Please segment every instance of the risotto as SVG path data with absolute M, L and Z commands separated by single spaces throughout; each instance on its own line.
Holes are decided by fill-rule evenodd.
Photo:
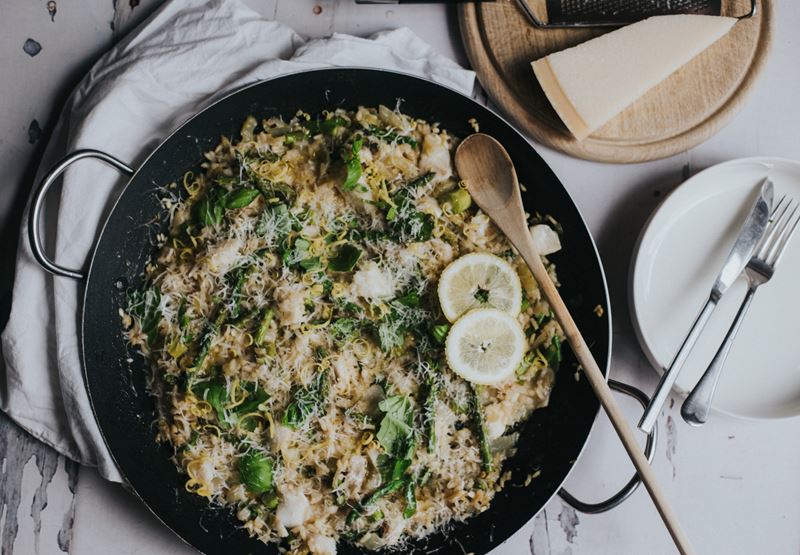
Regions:
M 251 535 L 291 553 L 335 554 L 337 542 L 349 541 L 369 549 L 397 547 L 484 511 L 507 478 L 502 469 L 518 440 L 517 424 L 547 402 L 560 356 L 561 332 L 525 264 L 489 219 L 475 207 L 451 165 L 456 139 L 438 126 L 384 107 L 338 110 L 315 117 L 300 112 L 292 120 L 247 118 L 236 143 L 224 138 L 206 157 L 201 170 L 166 188 L 171 230 L 146 270 L 145 288 L 131 293 L 128 310 L 122 314 L 128 339 L 152 367 L 150 388 L 158 403 L 158 439 L 174 446 L 174 461 L 186 475 L 185 488 L 217 505 L 230 507 Z M 452 260 L 472 252 L 492 253 L 506 260 L 518 273 L 523 289 L 522 308 L 515 317 L 525 333 L 527 353 L 514 374 L 498 385 L 474 386 L 447 368 L 443 345 L 449 329 L 435 294 L 440 273 Z

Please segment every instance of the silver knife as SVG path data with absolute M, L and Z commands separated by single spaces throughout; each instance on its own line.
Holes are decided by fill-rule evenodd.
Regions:
M 663 373 L 655 392 L 638 425 L 639 429 L 647 433 L 651 431 L 675 381 L 687 358 L 723 294 L 740 275 L 765 231 L 772 208 L 773 200 L 773 183 L 768 177 L 761 184 L 760 193 L 740 231 L 732 249 L 718 275 L 708 299 L 670 365 Z

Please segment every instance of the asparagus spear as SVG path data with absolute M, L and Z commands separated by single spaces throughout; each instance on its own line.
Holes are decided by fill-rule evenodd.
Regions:
M 220 328 L 225 321 L 227 316 L 226 311 L 219 307 L 218 306 L 215 319 L 207 324 L 199 350 L 192 364 L 192 368 L 200 368 L 203 364 L 207 356 L 214 338 L 218 333 Z
M 362 510 L 367 508 L 377 502 L 377 500 L 403 488 L 408 482 L 408 477 L 402 477 L 390 481 L 380 487 L 367 497 L 359 504 L 359 508 L 354 508 L 348 515 L 346 519 L 346 524 L 350 524 L 356 520 L 362 513 Z
M 254 339 L 255 346 L 261 347 L 264 346 L 264 342 L 271 322 L 273 318 L 274 314 L 273 310 L 269 308 L 264 308 L 259 319 L 259 324 L 256 335 Z
M 241 309 L 241 291 L 246 281 L 254 266 L 250 265 L 251 266 L 241 267 L 234 271 L 234 281 L 231 294 L 232 305 L 230 309 L 230 317 L 232 321 L 239 317 Z
M 472 384 L 473 398 L 473 415 L 474 423 L 479 440 L 480 450 L 483 468 L 487 472 L 492 471 L 493 459 L 486 429 L 485 422 L 485 417 L 480 399 L 480 395 L 482 390 L 482 386 L 477 384 Z
M 430 376 L 427 380 L 427 394 L 424 405 L 425 422 L 427 434 L 427 449 L 429 453 L 435 452 L 436 443 L 435 426 L 436 420 L 435 407 L 439 389 L 439 382 L 434 376 Z

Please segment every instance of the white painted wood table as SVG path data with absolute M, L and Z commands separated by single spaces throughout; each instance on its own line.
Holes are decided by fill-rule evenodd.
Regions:
M 771 59 L 742 112 L 719 135 L 689 152 L 662 161 L 626 166 L 597 164 L 573 159 L 542 147 L 536 147 L 575 198 L 597 240 L 608 275 L 614 318 L 613 377 L 652 392 L 657 380 L 634 339 L 627 307 L 627 272 L 634 242 L 645 220 L 661 198 L 693 172 L 718 162 L 742 156 L 767 155 L 800 158 L 800 60 L 800 4 L 794 0 L 778 0 L 776 34 Z M 800 421 L 745 422 L 716 417 L 702 429 L 691 429 L 680 420 L 677 403 L 666 408 L 660 420 L 661 442 L 653 465 L 699 553 L 713 555 L 798 555 L 800 548 Z M 156 5 L 158 0 L 85 0 L 81 2 L 5 0 L 0 8 L 0 199 L 2 318 L 7 318 L 12 262 L 22 204 L 31 187 L 31 176 L 64 97 L 95 58 Z M 76 555 L 194 553 L 155 519 L 137 500 L 120 487 L 102 481 L 94 469 L 78 467 L 30 437 L 0 413 L 0 555 L 70 553 Z M 602 515 L 580 515 L 556 498 L 532 521 L 497 550 L 496 554 L 575 555 L 582 554 L 657 555 L 675 552 L 646 494 L 641 490 L 619 508 Z M 309 36 L 323 36 L 335 31 L 364 35 L 382 29 L 407 25 L 444 54 L 466 64 L 453 6 L 356 6 L 352 0 L 248 0 L 249 5 Z M 597 421 L 588 447 L 566 484 L 571 492 L 590 501 L 605 497 L 626 482 L 632 470 L 603 415 Z M 640 412 L 632 401 L 622 401 L 633 422 Z

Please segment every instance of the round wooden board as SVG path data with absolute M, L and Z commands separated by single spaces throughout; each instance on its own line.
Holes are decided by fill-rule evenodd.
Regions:
M 770 47 L 774 14 L 773 0 L 760 0 L 757 16 L 739 21 L 729 33 L 580 143 L 569 133 L 547 100 L 531 69 L 531 61 L 582 42 L 609 30 L 605 29 L 539 29 L 530 24 L 518 6 L 511 0 L 461 5 L 459 15 L 462 37 L 468 56 L 481 84 L 492 99 L 512 120 L 537 141 L 571 155 L 590 160 L 619 163 L 641 162 L 667 157 L 686 150 L 704 141 L 721 129 L 741 106 L 763 65 Z M 743 13 L 750 2 L 732 7 Z

